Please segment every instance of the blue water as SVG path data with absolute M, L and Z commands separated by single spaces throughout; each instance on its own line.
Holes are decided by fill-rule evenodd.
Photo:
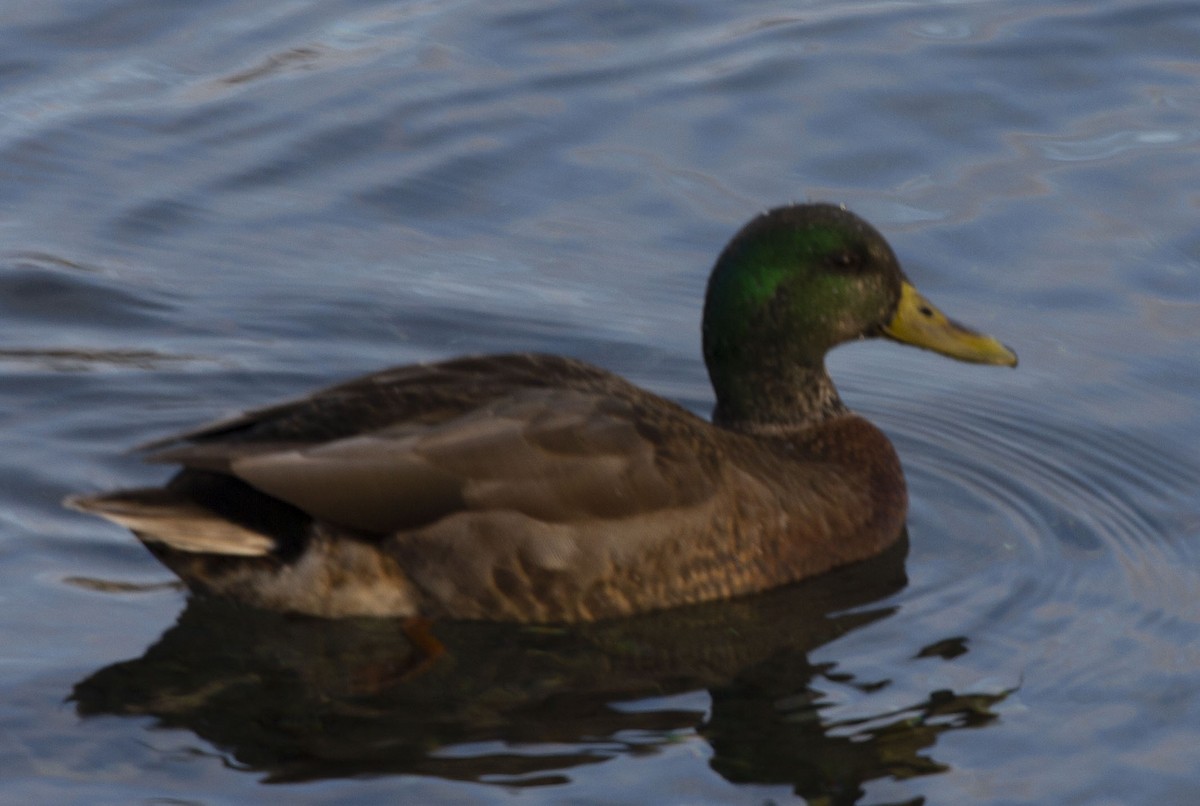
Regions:
M 237 802 L 918 803 L 1192 804 L 1200 792 L 1200 233 L 1200 7 L 1178 2 L 802 3 L 297 2 L 266 4 L 77 1 L 6 5 L 0 16 L 0 695 L 0 802 L 23 803 Z M 576 632 L 446 624 L 449 658 L 424 676 L 380 690 L 370 676 L 404 652 L 392 624 L 319 624 L 192 603 L 128 532 L 59 507 L 65 494 L 162 481 L 164 469 L 141 465 L 126 449 L 169 431 L 387 365 L 468 353 L 532 349 L 584 357 L 704 413 L 712 400 L 699 354 L 698 315 L 708 268 L 726 239 L 757 210 L 803 198 L 843 202 L 884 231 L 916 284 L 946 311 L 1009 342 L 1022 357 L 1018 371 L 971 367 L 881 342 L 842 347 L 829 362 L 846 401 L 888 431 L 902 456 L 911 491 L 908 555 L 766 597 Z

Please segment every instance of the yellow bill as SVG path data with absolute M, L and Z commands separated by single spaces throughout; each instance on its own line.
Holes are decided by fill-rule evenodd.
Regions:
M 1016 354 L 996 339 L 968 328 L 952 320 L 926 300 L 909 282 L 905 281 L 902 286 L 901 297 L 895 313 L 883 329 L 885 334 L 896 341 L 931 350 L 963 361 L 1016 367 L 1018 360 Z

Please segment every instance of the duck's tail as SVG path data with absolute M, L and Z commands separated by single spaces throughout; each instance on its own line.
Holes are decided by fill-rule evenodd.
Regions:
M 278 547 L 275 539 L 225 518 L 214 511 L 169 488 L 140 488 L 97 495 L 71 496 L 63 502 L 67 507 L 86 513 L 98 515 L 129 529 L 146 544 L 156 543 L 178 552 L 244 557 L 261 557 L 272 553 Z
M 200 472 L 184 471 L 165 488 L 132 489 L 97 495 L 74 496 L 63 502 L 70 508 L 106 518 L 133 531 L 154 556 L 197 593 L 223 597 L 265 609 L 303 613 L 322 617 L 409 616 L 418 615 L 418 596 L 406 574 L 386 551 L 382 537 L 373 539 L 317 523 L 299 511 L 236 482 Z

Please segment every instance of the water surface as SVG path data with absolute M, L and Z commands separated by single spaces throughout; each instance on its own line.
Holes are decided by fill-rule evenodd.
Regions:
M 1200 14 L 1191 3 L 667 3 L 296 2 L 255 8 L 214 0 L 182 4 L 80 0 L 7 8 L 0 45 L 0 627 L 0 801 L 72 803 L 264 801 L 738 803 L 1192 803 L 1200 786 L 1194 751 L 1200 744 L 1200 364 L 1200 158 Z M 575 631 L 447 625 L 448 662 L 402 686 L 378 685 L 407 649 L 387 623 L 329 625 L 191 602 L 129 533 L 60 508 L 63 495 L 163 480 L 124 451 L 149 437 L 383 366 L 473 352 L 541 349 L 589 359 L 704 413 L 712 400 L 699 354 L 698 315 L 710 261 L 742 222 L 765 207 L 803 198 L 843 202 L 883 229 L 919 287 L 949 313 L 1003 338 L 1022 356 L 1017 372 L 971 367 L 881 342 L 842 347 L 829 362 L 847 402 L 887 430 L 902 456 L 912 496 L 907 552 L 771 595 Z

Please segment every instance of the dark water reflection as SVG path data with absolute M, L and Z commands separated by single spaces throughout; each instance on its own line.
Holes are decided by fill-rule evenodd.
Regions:
M 905 586 L 907 540 L 875 560 L 766 595 L 568 629 L 469 623 L 441 623 L 435 630 L 449 652 L 427 669 L 411 672 L 412 651 L 397 622 L 390 620 L 325 621 L 247 610 L 221 602 L 194 598 L 169 630 L 139 658 L 107 666 L 76 684 L 72 696 L 80 715 L 152 715 L 162 726 L 188 729 L 226 753 L 231 763 L 275 782 L 389 773 L 408 773 L 524 787 L 564 783 L 573 767 L 602 763 L 615 755 L 648 753 L 683 736 L 699 735 L 712 748 L 711 767 L 731 782 L 788 784 L 800 795 L 853 803 L 865 782 L 887 776 L 905 778 L 944 770 L 933 749 L 939 733 L 991 722 L 989 707 L 1005 695 L 933 690 L 925 700 L 866 719 L 836 722 L 823 718 L 823 688 L 852 687 L 868 694 L 888 687 L 889 680 L 860 680 L 829 663 L 811 663 L 810 650 L 895 612 L 884 600 Z M 921 653 L 931 664 L 966 651 L 964 641 L 951 637 Z

